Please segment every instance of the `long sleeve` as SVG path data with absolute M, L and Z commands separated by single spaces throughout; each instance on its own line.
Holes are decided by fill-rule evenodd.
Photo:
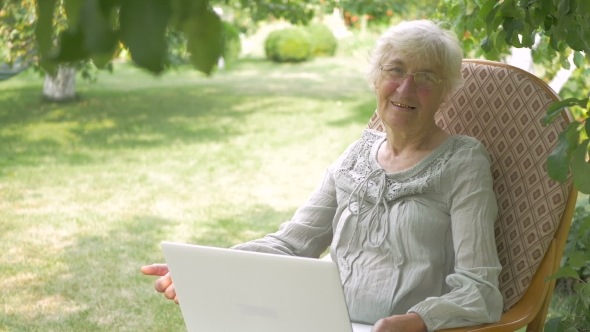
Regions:
M 415 312 L 422 317 L 430 331 L 447 328 L 499 321 L 501 315 L 503 302 L 498 286 L 498 277 L 502 269 L 497 256 L 494 234 L 494 222 L 497 216 L 497 205 L 492 186 L 489 157 L 483 146 L 478 143 L 471 148 L 459 150 L 446 166 L 449 172 L 443 172 L 448 177 L 440 180 L 446 184 L 451 221 L 453 246 L 455 255 L 454 271 L 446 277 L 446 283 L 451 291 L 439 297 L 430 297 L 412 307 L 408 312 Z
M 269 234 L 262 238 L 234 246 L 233 249 L 299 256 L 317 258 L 322 254 L 331 243 L 333 236 L 333 223 L 338 206 L 334 174 L 356 142 L 350 145 L 343 153 L 326 171 L 323 178 L 312 193 L 304 205 L 298 208 L 291 220 L 282 224 L 277 232 Z
M 333 177 L 329 168 L 325 174 L 323 179 L 313 192 L 305 204 L 298 209 L 291 220 L 282 224 L 277 232 L 269 234 L 262 238 L 234 246 L 233 249 L 272 253 L 308 257 L 318 257 L 329 245 L 332 239 L 332 222 L 337 207 Z

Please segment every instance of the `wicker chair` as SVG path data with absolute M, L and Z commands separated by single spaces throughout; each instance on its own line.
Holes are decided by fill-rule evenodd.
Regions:
M 503 268 L 500 277 L 500 287 L 504 300 L 504 311 L 500 322 L 464 328 L 450 329 L 444 331 L 514 331 L 527 325 L 527 331 L 542 331 L 556 281 L 545 282 L 545 278 L 551 275 L 558 269 L 568 234 L 578 192 L 573 188 L 571 178 L 562 185 L 549 178 L 546 169 L 546 159 L 556 145 L 559 132 L 563 130 L 571 120 L 571 115 L 567 111 L 551 125 L 544 127 L 540 121 L 550 104 L 559 99 L 558 95 L 540 79 L 530 73 L 508 65 L 484 60 L 463 60 L 462 72 L 465 83 L 439 111 L 436 116 L 436 123 L 449 133 L 475 137 L 485 145 L 492 159 L 492 173 L 494 180 L 494 190 L 499 204 L 499 216 L 495 224 L 495 234 L 498 252 Z M 368 125 L 370 129 L 384 130 L 381 120 L 375 112 Z

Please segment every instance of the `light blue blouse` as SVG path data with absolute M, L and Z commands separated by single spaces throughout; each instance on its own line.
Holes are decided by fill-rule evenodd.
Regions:
M 351 320 L 371 324 L 384 317 L 412 312 L 419 314 L 425 322 L 429 331 L 447 328 L 499 321 L 503 304 L 498 285 L 498 278 L 501 268 L 497 254 L 494 236 L 494 222 L 497 216 L 497 203 L 493 192 L 489 157 L 483 145 L 475 139 L 467 136 L 453 136 L 410 169 L 396 173 L 386 173 L 377 161 L 377 151 L 386 138 L 384 133 L 366 129 L 360 139 L 352 144 L 327 170 L 325 176 L 306 203 L 297 210 L 291 221 L 284 223 L 276 233 L 234 247 L 235 249 L 311 257 L 318 257 L 329 245 L 331 257 L 338 265 Z

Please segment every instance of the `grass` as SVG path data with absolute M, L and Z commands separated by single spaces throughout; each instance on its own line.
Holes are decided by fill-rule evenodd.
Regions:
M 333 58 L 292 65 L 278 65 L 259 60 L 243 61 L 230 72 L 218 72 L 210 79 L 186 67 L 155 78 L 129 65 L 118 65 L 113 75 L 102 73 L 96 83 L 78 82 L 79 101 L 67 104 L 42 103 L 40 99 L 42 80 L 30 72 L 0 84 L 0 282 L 5 286 L 0 289 L 0 331 L 175 331 L 185 329 L 178 307 L 156 294 L 152 287 L 153 278 L 140 275 L 139 266 L 164 260 L 158 242 L 166 240 L 226 247 L 273 232 L 306 199 L 327 166 L 358 136 L 374 109 L 374 97 L 366 85 L 355 58 Z

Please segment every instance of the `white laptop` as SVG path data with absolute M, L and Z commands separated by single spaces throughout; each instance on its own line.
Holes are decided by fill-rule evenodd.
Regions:
M 350 322 L 340 279 L 336 264 L 332 261 L 261 253 L 167 242 L 162 242 L 161 246 L 173 280 L 185 323 L 189 332 L 322 332 L 371 332 L 372 326 Z

